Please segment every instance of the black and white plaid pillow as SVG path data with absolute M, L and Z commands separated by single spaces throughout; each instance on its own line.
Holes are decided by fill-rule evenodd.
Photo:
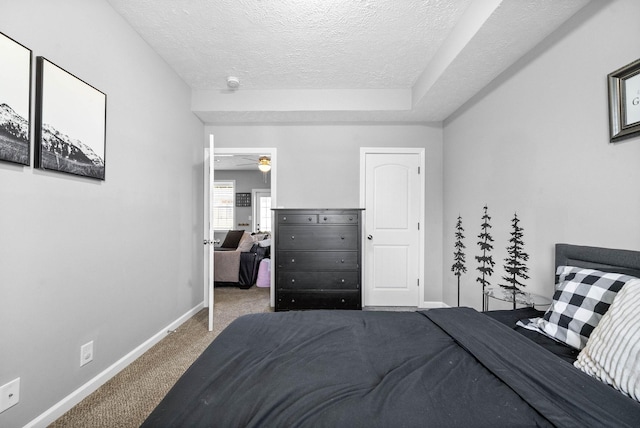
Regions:
M 557 270 L 558 279 L 552 303 L 542 318 L 531 319 L 523 323 L 518 323 L 523 327 L 536 330 L 556 340 L 564 343 L 577 349 L 581 349 L 585 346 L 590 335 L 608 309 L 617 293 L 626 282 L 637 278 L 628 275 L 604 272 L 596 270 L 567 266 L 559 266 Z

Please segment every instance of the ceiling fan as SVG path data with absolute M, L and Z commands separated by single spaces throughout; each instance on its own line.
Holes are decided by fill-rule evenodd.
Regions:
M 217 158 L 216 161 L 221 163 L 222 169 L 237 169 L 235 168 L 247 169 L 243 167 L 257 167 L 264 174 L 265 182 L 267 178 L 267 174 L 271 169 L 271 161 L 270 156 L 264 155 L 235 155 L 232 154 L 228 155 L 213 155 Z

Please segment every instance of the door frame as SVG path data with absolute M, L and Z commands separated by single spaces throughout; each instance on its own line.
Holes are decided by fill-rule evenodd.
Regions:
M 425 199 L 426 186 L 425 181 L 426 177 L 425 168 L 425 148 L 415 147 L 408 147 L 404 148 L 394 147 L 360 147 L 360 207 L 366 209 L 366 155 L 371 154 L 415 154 L 419 155 L 420 176 L 421 176 L 419 193 L 420 197 L 419 204 L 419 218 L 420 230 L 419 239 L 418 272 L 419 286 L 417 307 L 423 307 L 425 299 L 425 283 L 424 279 L 425 265 L 424 254 L 425 256 L 425 234 L 426 230 L 425 215 Z M 361 263 L 364 268 L 364 262 L 368 248 L 366 244 L 366 216 L 363 215 L 363 230 L 361 247 L 363 247 Z M 362 293 L 362 304 L 364 309 L 365 296 L 367 279 L 366 275 L 367 269 L 363 268 L 361 285 Z
M 259 153 L 269 156 L 271 160 L 271 169 L 269 173 L 271 174 L 271 197 L 272 207 L 275 207 L 277 202 L 277 148 L 271 147 L 244 147 L 240 148 L 226 147 L 215 147 L 213 134 L 210 134 L 210 145 L 212 152 L 212 159 L 214 154 L 252 154 Z M 213 297 L 214 293 L 213 280 L 209 280 L 208 275 L 213 278 L 215 266 L 212 266 L 212 268 L 205 276 L 204 281 L 205 291 L 204 296 L 210 295 L 209 300 L 213 306 Z M 275 277 L 275 269 L 271 269 L 270 285 L 270 306 L 275 307 L 275 295 L 274 291 Z M 274 249 L 275 239 L 271 240 L 271 256 L 273 261 L 275 253 Z M 211 181 L 215 180 L 215 162 L 212 162 L 212 176 Z M 272 218 L 272 231 L 274 226 Z M 212 314 L 212 308 L 210 308 L 210 314 Z M 205 217 L 205 228 L 207 221 Z M 205 194 L 205 199 L 209 196 Z M 205 231 L 205 236 L 209 233 Z
M 208 330 L 213 331 L 213 322 L 214 298 L 213 285 L 214 259 L 212 250 L 214 237 L 211 225 L 210 196 L 214 176 L 213 165 L 214 134 L 211 134 L 209 140 L 209 147 L 204 147 L 203 178 L 203 243 L 204 247 L 203 251 L 204 259 L 203 267 L 204 299 L 204 307 L 208 309 Z

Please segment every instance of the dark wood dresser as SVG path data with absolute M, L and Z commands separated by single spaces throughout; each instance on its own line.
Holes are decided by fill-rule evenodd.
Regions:
M 275 223 L 274 233 L 276 241 L 275 250 L 275 311 L 311 309 L 361 309 L 361 235 L 362 209 L 274 209 Z

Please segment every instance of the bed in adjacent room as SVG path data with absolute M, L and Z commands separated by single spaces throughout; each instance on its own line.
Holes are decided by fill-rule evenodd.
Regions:
M 238 319 L 225 329 L 192 365 L 145 421 L 145 427 L 225 427 L 328 426 L 332 427 L 447 426 L 499 427 L 532 426 L 588 427 L 592 426 L 637 427 L 640 422 L 640 386 L 637 370 L 639 347 L 637 308 L 640 291 L 640 252 L 558 244 L 556 248 L 557 283 L 553 301 L 546 313 L 530 308 L 482 313 L 469 308 L 450 308 L 411 312 L 339 311 L 298 311 L 248 315 Z

